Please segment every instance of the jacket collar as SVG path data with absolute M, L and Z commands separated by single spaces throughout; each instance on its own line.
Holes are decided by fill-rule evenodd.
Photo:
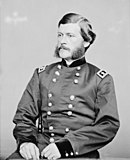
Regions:
M 86 63 L 85 57 L 84 56 L 83 58 L 76 60 L 73 62 L 68 66 L 65 60 L 63 58 L 62 61 L 63 66 L 70 67 L 76 67 L 82 65 Z

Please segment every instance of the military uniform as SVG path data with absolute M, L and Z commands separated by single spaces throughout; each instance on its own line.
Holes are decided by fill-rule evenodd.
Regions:
M 119 127 L 119 121 L 115 94 L 113 81 L 112 77 L 103 70 L 101 70 L 95 66 L 86 62 L 85 58 L 76 61 L 74 61 L 69 67 L 64 60 L 35 70 L 33 76 L 28 84 L 26 89 L 24 92 L 19 104 L 13 121 L 16 125 L 13 132 L 18 144 L 19 149 L 20 144 L 24 142 L 32 142 L 36 144 L 41 151 L 50 143 L 55 142 L 63 158 L 64 157 L 71 157 L 84 156 L 94 158 L 97 156 L 97 150 L 102 147 L 108 143 L 113 139 L 116 134 Z M 38 129 L 35 125 L 38 118 L 39 118 L 39 122 Z

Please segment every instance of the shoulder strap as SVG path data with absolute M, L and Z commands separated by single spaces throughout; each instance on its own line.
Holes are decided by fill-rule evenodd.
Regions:
M 109 75 L 108 74 L 105 70 L 101 69 L 97 72 L 97 74 L 98 76 L 103 79 L 103 78 L 107 76 L 105 75 Z
M 46 67 L 47 66 L 43 66 L 38 68 L 38 73 L 40 73 L 44 71 Z

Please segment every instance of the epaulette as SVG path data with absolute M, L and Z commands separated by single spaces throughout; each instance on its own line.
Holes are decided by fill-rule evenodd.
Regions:
M 108 73 L 104 70 L 102 69 L 100 69 L 97 73 L 98 76 L 103 79 Z
M 43 66 L 38 68 L 38 73 L 40 73 L 44 71 L 46 67 L 47 66 Z

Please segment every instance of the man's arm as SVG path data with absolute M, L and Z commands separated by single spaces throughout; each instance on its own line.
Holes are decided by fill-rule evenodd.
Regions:
M 113 139 L 117 132 L 119 127 L 119 119 L 117 110 L 117 106 L 115 93 L 113 80 L 111 76 L 109 75 L 106 76 L 106 77 L 102 79 L 98 85 L 97 92 L 97 98 L 95 104 L 95 114 L 96 114 L 94 123 L 89 126 L 85 126 L 75 131 L 70 131 L 65 137 L 58 141 L 56 143 L 58 147 L 63 148 L 63 147 L 67 140 L 69 141 L 72 147 L 74 152 L 73 154 L 75 155 L 79 154 L 80 155 L 85 154 L 92 151 L 96 150 L 102 147 L 108 143 Z M 68 152 L 68 156 L 69 155 L 73 153 Z M 68 146 L 66 149 L 67 150 Z
M 26 90 L 25 90 L 21 99 L 18 105 L 18 107 L 15 115 L 13 121 L 16 125 L 13 131 L 14 137 L 15 137 L 17 141 L 18 147 L 17 149 L 19 150 L 20 145 L 25 142 L 31 142 L 37 145 L 37 129 L 35 125 L 36 120 L 39 114 L 40 106 L 40 100 L 39 83 L 39 79 L 38 74 L 36 69 L 33 75 L 33 76 L 27 86 Z

